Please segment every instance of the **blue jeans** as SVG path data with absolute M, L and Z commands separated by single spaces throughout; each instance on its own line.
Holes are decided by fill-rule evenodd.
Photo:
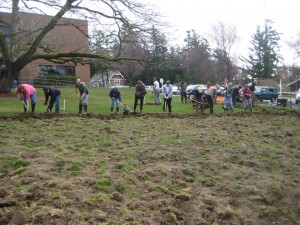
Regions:
M 86 94 L 83 98 L 83 99 L 81 102 L 79 99 L 79 105 L 88 105 L 88 94 Z M 82 96 L 82 94 L 80 94 L 80 99 Z
M 230 110 L 233 111 L 233 107 L 232 96 L 226 96 L 225 94 L 224 101 L 224 106 L 228 107 L 227 106 L 229 103 L 230 106 Z
M 155 90 L 153 91 L 155 102 L 156 104 L 160 104 L 160 90 Z
M 33 112 L 35 107 L 36 101 L 36 92 L 34 92 L 30 97 L 32 110 Z M 27 111 L 26 107 L 27 108 L 28 108 L 26 96 L 24 94 L 23 98 L 24 106 L 24 111 Z
M 119 99 L 111 98 L 111 113 L 113 111 L 114 105 L 116 101 L 116 107 L 118 113 L 119 110 L 119 106 L 120 104 Z

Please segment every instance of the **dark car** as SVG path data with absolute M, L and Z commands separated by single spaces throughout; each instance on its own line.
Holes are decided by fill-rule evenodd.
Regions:
M 255 89 L 254 93 L 256 98 L 260 101 L 266 100 L 270 100 L 272 102 L 276 101 L 277 98 L 278 100 L 278 93 L 276 88 L 275 87 L 265 86 L 256 86 Z

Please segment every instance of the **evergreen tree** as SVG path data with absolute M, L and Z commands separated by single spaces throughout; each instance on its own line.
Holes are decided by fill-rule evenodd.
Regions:
M 247 64 L 246 71 L 254 78 L 262 79 L 266 79 L 272 77 L 276 74 L 277 65 L 280 61 L 281 57 L 279 53 L 279 46 L 278 42 L 280 39 L 280 34 L 269 25 L 272 21 L 266 20 L 263 32 L 258 25 L 256 32 L 252 37 L 251 43 L 253 47 L 249 48 L 250 52 L 248 59 L 243 59 Z

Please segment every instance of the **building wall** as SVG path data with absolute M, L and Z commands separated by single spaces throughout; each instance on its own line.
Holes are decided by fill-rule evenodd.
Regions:
M 89 45 L 87 36 L 88 32 L 88 22 L 83 20 L 79 20 L 63 18 L 59 22 L 59 26 L 57 26 L 46 35 L 42 42 L 40 47 L 36 52 L 43 52 L 43 49 L 46 47 L 53 52 L 68 52 L 72 51 L 83 52 L 89 52 Z M 52 16 L 47 16 L 35 14 L 27 13 L 20 13 L 20 17 L 21 25 L 22 29 L 27 30 L 20 38 L 20 42 L 21 44 L 19 48 L 25 47 L 22 43 L 24 44 L 30 42 L 38 32 L 46 23 L 52 19 Z M 20 80 L 25 79 L 29 82 L 35 78 L 39 76 L 38 71 L 38 65 L 57 65 L 42 59 L 41 59 L 32 62 L 26 66 L 21 70 L 19 78 Z M 75 77 L 81 78 L 83 82 L 90 83 L 90 68 L 89 64 L 85 65 L 78 64 L 76 65 L 69 63 L 64 65 L 75 65 Z M 10 24 L 11 18 L 11 14 L 5 13 L 0 12 L 0 22 Z

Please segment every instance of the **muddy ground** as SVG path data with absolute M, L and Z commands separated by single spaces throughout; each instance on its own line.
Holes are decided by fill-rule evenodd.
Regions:
M 128 116 L 116 115 L 94 115 L 80 116 L 73 114 L 21 114 L 14 116 L 0 116 L 0 224 L 163 224 L 221 224 L 284 224 L 300 224 L 300 184 L 299 172 L 300 164 L 300 111 L 264 110 L 258 113 L 211 114 L 197 115 L 132 114 Z

